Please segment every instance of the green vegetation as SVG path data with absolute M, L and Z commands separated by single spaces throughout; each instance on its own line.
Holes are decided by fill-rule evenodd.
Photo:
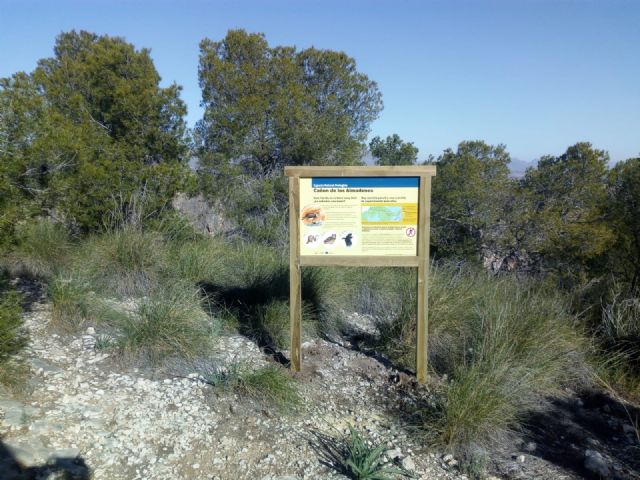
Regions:
M 350 477 L 357 480 L 391 480 L 393 475 L 400 475 L 404 472 L 396 467 L 384 466 L 382 457 L 383 453 L 387 450 L 385 445 L 381 444 L 374 447 L 369 445 L 356 429 L 349 425 L 349 437 L 345 441 L 345 451 L 343 459 L 345 467 Z
M 27 375 L 28 369 L 25 365 L 15 359 L 15 355 L 26 345 L 28 339 L 27 334 L 24 328 L 21 315 L 22 311 L 20 295 L 8 285 L 4 277 L 0 277 L 0 386 L 4 386 L 13 390 L 20 390 L 23 378 Z
M 234 363 L 223 371 L 211 376 L 207 379 L 213 386 L 225 391 L 234 391 L 251 397 L 257 400 L 266 400 L 278 407 L 291 407 L 299 404 L 301 400 L 294 381 L 288 372 L 281 367 L 273 365 L 257 368 L 250 368 L 247 364 L 239 363 Z
M 122 297 L 129 297 L 145 295 L 160 278 L 162 271 L 167 268 L 168 254 L 162 235 L 154 232 L 126 226 L 121 229 L 112 230 L 104 234 L 91 236 L 79 249 L 79 253 L 75 262 L 79 276 L 101 292 Z
M 263 34 L 253 34 L 240 30 L 232 30 L 220 41 L 205 39 L 200 43 L 199 79 L 203 94 L 204 116 L 196 128 L 201 188 L 209 198 L 222 200 L 226 206 L 225 213 L 237 222 L 244 236 L 268 243 L 280 242 L 284 245 L 286 226 L 287 183 L 282 174 L 283 166 L 304 164 L 323 165 L 358 164 L 371 123 L 382 109 L 381 95 L 375 83 L 356 70 L 356 61 L 342 52 L 310 48 L 298 51 L 295 47 L 282 46 L 270 47 Z
M 85 320 L 90 319 L 91 314 L 94 309 L 95 298 L 85 285 L 72 278 L 66 278 L 58 276 L 54 278 L 49 282 L 48 289 L 48 296 L 51 302 L 51 327 L 67 332 L 75 332 L 79 330 Z
M 505 210 L 511 202 L 508 195 L 513 182 L 508 178 L 510 157 L 504 145 L 492 146 L 480 141 L 461 142 L 456 151 L 448 149 L 437 160 L 437 176 L 433 179 L 432 204 L 432 242 L 439 257 L 477 257 L 482 253 L 482 245 L 494 243 L 501 237 L 505 218 Z
M 392 480 L 402 477 L 412 477 L 408 472 L 392 464 L 385 464 L 384 455 L 388 448 L 383 444 L 375 445 L 372 441 L 366 438 L 349 423 L 348 427 L 349 433 L 345 435 L 336 435 L 337 438 L 323 434 L 316 433 L 319 450 L 325 461 L 342 474 L 354 480 Z
M 5 362 L 12 356 L 19 352 L 26 343 L 27 337 L 22 325 L 21 312 L 20 297 L 17 292 L 7 289 L 4 285 L 0 285 L 3 288 L 0 291 L 0 362 Z
M 168 202 L 177 191 L 187 187 L 190 173 L 186 165 L 188 154 L 184 116 L 187 110 L 179 97 L 180 86 L 174 85 L 164 88 L 159 87 L 160 79 L 147 49 L 137 50 L 121 38 L 72 31 L 60 35 L 56 40 L 53 57 L 40 60 L 36 69 L 30 74 L 18 73 L 9 78 L 0 79 L 0 110 L 2 114 L 0 142 L 0 189 L 9 196 L 2 195 L 3 214 L 0 218 L 0 229 L 4 243 L 12 238 L 19 220 L 35 215 L 54 215 L 73 231 L 89 231 L 101 229 L 107 220 L 107 212 L 117 209 L 124 213 L 128 212 L 136 195 L 144 196 L 147 215 L 152 215 Z
M 48 219 L 34 219 L 16 226 L 16 235 L 15 244 L 10 254 L 5 257 L 0 263 L 13 275 L 19 275 L 42 280 L 49 278 L 61 269 L 68 260 L 71 252 L 72 244 L 69 234 L 63 226 Z
M 202 301 L 197 290 L 174 284 L 160 287 L 153 290 L 139 302 L 134 311 L 122 316 L 116 324 L 120 333 L 117 345 L 124 355 L 140 355 L 155 362 L 169 356 L 176 356 L 191 358 L 204 352 L 212 337 L 212 332 L 208 324 L 206 315 L 201 305 Z
M 434 372 L 449 379 L 436 387 L 438 403 L 423 413 L 423 429 L 430 439 L 457 448 L 473 441 L 485 442 L 505 431 L 518 428 L 520 414 L 541 403 L 543 395 L 555 392 L 562 386 L 574 385 L 589 376 L 584 357 L 589 343 L 575 326 L 576 318 L 571 314 L 568 301 L 562 294 L 533 281 L 524 280 L 516 281 L 510 276 L 496 278 L 486 272 L 443 265 L 432 269 L 429 302 L 429 361 Z M 381 351 L 398 364 L 412 368 L 415 356 L 415 273 L 397 269 L 381 269 L 374 279 L 363 281 L 362 292 L 357 298 L 358 308 L 376 318 L 379 335 L 363 345 Z
M 396 134 L 387 137 L 383 140 L 378 136 L 374 137 L 369 144 L 369 149 L 371 154 L 376 160 L 376 165 L 386 165 L 390 166 L 397 165 L 411 165 L 416 163 L 418 152 L 418 148 L 414 146 L 412 142 L 405 142 Z

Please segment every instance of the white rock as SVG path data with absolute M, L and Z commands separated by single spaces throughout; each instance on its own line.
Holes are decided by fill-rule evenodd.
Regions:
M 411 457 L 406 457 L 402 460 L 401 464 L 403 468 L 409 471 L 411 471 L 415 470 L 415 464 Z
M 402 453 L 400 449 L 396 448 L 395 449 L 387 451 L 386 454 L 390 459 L 393 459 L 398 458 L 402 456 Z
M 585 456 L 584 465 L 586 469 L 602 477 L 607 478 L 610 476 L 610 468 L 608 463 L 606 459 L 599 452 L 592 450 L 585 450 Z

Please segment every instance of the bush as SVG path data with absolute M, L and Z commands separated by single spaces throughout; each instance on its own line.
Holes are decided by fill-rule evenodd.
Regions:
M 629 351 L 632 355 L 634 351 L 640 361 L 640 298 L 629 296 L 625 297 L 618 287 L 617 290 L 613 293 L 611 302 L 604 306 L 602 310 L 602 321 L 598 327 L 597 332 L 601 338 L 607 345 Z
M 242 242 L 231 245 L 212 239 L 184 246 L 177 256 L 178 271 L 192 280 L 206 278 L 201 283 L 217 308 L 217 314 L 231 315 L 235 318 L 242 332 L 252 337 L 262 346 L 285 348 L 289 345 L 289 282 L 288 259 L 282 251 L 259 244 Z M 321 269 L 304 269 L 302 277 L 302 292 L 303 298 L 302 319 L 305 324 L 305 331 L 315 335 L 320 329 L 326 331 L 335 320 L 329 313 L 336 311 L 331 292 L 340 292 L 341 284 L 332 281 L 327 272 Z
M 17 228 L 17 243 L 5 262 L 10 273 L 17 276 L 22 275 L 37 279 L 48 279 L 62 268 L 68 260 L 72 245 L 70 238 L 64 226 L 47 219 L 38 219 L 24 224 Z
M 180 243 L 199 240 L 206 237 L 201 233 L 197 231 L 187 218 L 187 217 L 178 211 L 172 210 L 165 210 L 163 214 L 147 221 L 145 225 L 145 229 L 151 231 L 155 231 L 162 234 L 167 241 Z
M 254 291 L 260 294 L 261 299 L 275 297 L 283 298 L 289 294 L 288 277 L 288 258 L 284 252 L 256 243 L 241 242 L 235 245 L 227 252 L 226 261 L 228 266 L 221 280 L 227 285 Z
M 192 358 L 205 351 L 211 339 L 212 330 L 208 322 L 208 318 L 202 308 L 200 294 L 196 289 L 178 284 L 157 287 L 146 297 L 142 298 L 134 312 L 123 316 L 115 322 L 119 331 L 118 344 L 120 350 L 126 357 L 141 357 L 149 360 L 153 363 L 170 356 Z
M 288 301 L 282 300 L 273 300 L 267 304 L 257 306 L 251 313 L 253 320 L 254 336 L 263 336 L 262 341 L 271 346 L 281 349 L 288 349 L 290 345 L 290 313 Z M 317 333 L 317 329 L 313 310 L 309 304 L 303 302 L 302 307 L 302 314 L 303 332 L 305 336 L 310 337 Z

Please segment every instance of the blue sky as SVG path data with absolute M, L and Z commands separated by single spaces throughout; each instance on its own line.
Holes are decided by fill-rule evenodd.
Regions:
M 175 81 L 184 87 L 183 96 L 189 107 L 188 121 L 191 127 L 201 117 L 200 92 L 197 80 L 198 42 L 204 37 L 220 40 L 231 27 L 265 33 L 270 44 L 343 50 L 356 59 L 359 69 L 378 83 L 386 107 L 372 127 L 372 136 L 396 133 L 419 147 L 421 159 L 467 139 L 482 139 L 491 143 L 504 143 L 515 160 L 531 161 L 545 154 L 559 154 L 576 141 L 590 141 L 597 147 L 609 151 L 613 162 L 640 154 L 640 1 L 620 0 L 404 1 L 400 0 L 340 1 L 328 0 L 228 1 L 58 0 L 54 1 L 0 0 L 0 77 L 22 70 L 31 71 L 39 58 L 51 56 L 56 34 L 76 28 L 123 37 L 138 47 L 149 47 L 164 84 Z

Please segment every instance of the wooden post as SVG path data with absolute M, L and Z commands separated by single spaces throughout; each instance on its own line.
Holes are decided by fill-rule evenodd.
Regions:
M 431 176 L 420 175 L 418 222 L 418 262 L 417 289 L 417 328 L 416 373 L 418 383 L 425 383 L 427 379 L 428 359 L 428 286 L 429 264 L 430 220 L 430 202 Z
M 291 176 L 289 179 L 289 203 L 290 269 L 290 326 L 291 340 L 290 344 L 291 358 L 291 367 L 293 371 L 300 371 L 301 365 L 301 283 L 299 222 L 299 176 Z

